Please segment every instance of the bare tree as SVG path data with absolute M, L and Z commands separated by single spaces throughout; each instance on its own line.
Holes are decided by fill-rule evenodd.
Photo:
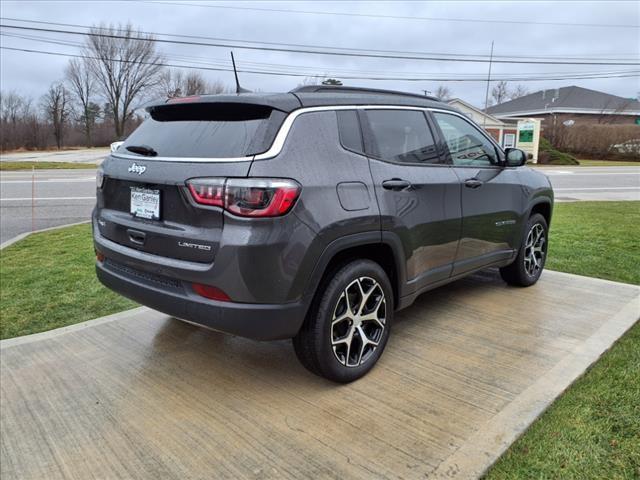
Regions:
M 509 95 L 509 99 L 512 100 L 525 96 L 529 94 L 529 91 L 527 87 L 521 84 L 519 84 L 514 88 L 510 90 Z
M 163 66 L 161 56 L 157 52 L 153 36 L 134 30 L 131 24 L 117 26 L 102 24 L 91 28 L 85 47 L 85 56 L 89 57 L 88 66 L 100 89 L 102 95 L 111 108 L 116 137 L 120 138 L 124 135 L 126 123 L 133 115 L 134 101 L 140 99 L 158 84 Z
M 96 92 L 96 84 L 86 59 L 74 59 L 70 60 L 65 72 L 65 76 L 70 88 L 70 92 L 75 99 L 78 105 L 78 119 L 83 126 L 86 146 L 92 146 L 92 130 L 96 120 L 95 104 L 91 101 Z
M 161 73 L 159 85 L 160 94 L 168 98 L 185 96 L 223 93 L 225 89 L 224 85 L 218 80 L 209 83 L 198 71 L 192 71 L 185 75 L 181 70 L 167 69 Z
M 209 84 L 199 72 L 194 71 L 190 71 L 184 78 L 184 92 L 186 96 L 194 95 L 211 94 L 220 92 L 209 91 Z
M 43 110 L 47 118 L 51 123 L 57 148 L 60 149 L 63 144 L 65 129 L 71 110 L 71 106 L 69 100 L 69 94 L 62 82 L 58 82 L 51 85 L 48 91 L 42 98 L 42 104 Z
M 508 91 L 508 85 L 506 81 L 500 81 L 492 88 L 491 93 L 491 99 L 493 104 L 500 104 L 507 100 L 509 96 Z
M 452 94 L 452 93 L 449 87 L 443 85 L 439 85 L 441 86 L 438 86 L 435 92 L 435 97 L 442 101 L 446 101 L 450 99 Z
M 181 70 L 167 69 L 160 74 L 158 87 L 160 91 L 160 95 L 170 98 L 180 97 L 183 96 L 183 78 Z

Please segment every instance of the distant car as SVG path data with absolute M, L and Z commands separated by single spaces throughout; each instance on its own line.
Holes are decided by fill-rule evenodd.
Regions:
M 625 142 L 613 145 L 610 147 L 614 152 L 622 154 L 635 154 L 640 155 L 640 139 L 633 139 Z
M 93 214 L 97 275 L 103 284 L 129 298 L 167 314 L 228 333 L 261 340 L 292 338 L 297 356 L 310 371 L 338 382 L 350 382 L 366 374 L 380 357 L 387 342 L 395 312 L 408 306 L 422 293 L 488 267 L 496 266 L 509 284 L 527 286 L 536 283 L 545 265 L 554 195 L 547 176 L 523 166 L 527 155 L 518 149 L 502 150 L 484 130 L 453 108 L 434 99 L 399 92 L 329 87 L 304 87 L 285 94 L 247 94 L 192 97 L 158 102 L 148 107 L 150 117 L 102 164 L 97 176 L 97 206 Z

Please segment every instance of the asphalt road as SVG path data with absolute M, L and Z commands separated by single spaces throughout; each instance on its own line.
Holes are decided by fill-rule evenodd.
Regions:
M 22 233 L 32 230 L 32 211 L 33 213 L 33 229 L 40 229 L 88 220 L 95 203 L 95 172 L 92 168 L 85 170 L 35 170 L 35 182 L 32 182 L 32 172 L 0 172 L 0 244 Z M 32 187 L 34 200 L 32 201 Z
M 33 228 L 38 229 L 88 220 L 95 202 L 95 172 L 91 170 L 41 170 L 35 172 L 33 211 Z M 640 200 L 640 167 L 552 167 L 539 170 L 550 176 L 558 201 L 587 200 Z M 0 172 L 0 243 L 32 229 L 32 185 L 31 172 Z
M 103 159 L 107 156 L 110 150 L 108 148 L 96 147 L 98 148 L 57 151 L 33 152 L 20 152 L 4 154 L 0 155 L 0 161 L 36 161 L 59 162 L 84 163 L 101 163 Z
M 640 200 L 640 166 L 636 167 L 554 167 L 538 168 L 538 170 L 548 175 L 554 188 L 556 201 L 566 201 L 607 200 L 615 201 Z

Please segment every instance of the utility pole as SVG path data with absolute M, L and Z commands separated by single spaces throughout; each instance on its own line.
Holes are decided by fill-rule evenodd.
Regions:
M 431 92 L 432 91 L 426 90 L 422 89 L 424 90 L 422 90 L 425 96 L 428 96 Z
M 494 46 L 494 41 L 492 41 L 491 46 L 491 50 L 490 57 L 488 74 L 486 90 L 485 99 L 485 113 L 488 108 L 489 88 L 491 79 L 492 61 Z M 483 116 L 483 127 L 485 127 L 486 123 L 486 116 L 487 115 Z

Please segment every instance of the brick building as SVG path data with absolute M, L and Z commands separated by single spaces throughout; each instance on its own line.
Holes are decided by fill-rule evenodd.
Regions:
M 584 124 L 607 124 L 640 125 L 640 104 L 638 100 L 625 98 L 597 91 L 575 86 L 569 86 L 556 89 L 543 90 L 487 108 L 487 113 L 503 121 L 520 118 L 536 118 L 541 120 L 543 129 L 552 129 L 556 126 L 563 125 L 570 126 Z

